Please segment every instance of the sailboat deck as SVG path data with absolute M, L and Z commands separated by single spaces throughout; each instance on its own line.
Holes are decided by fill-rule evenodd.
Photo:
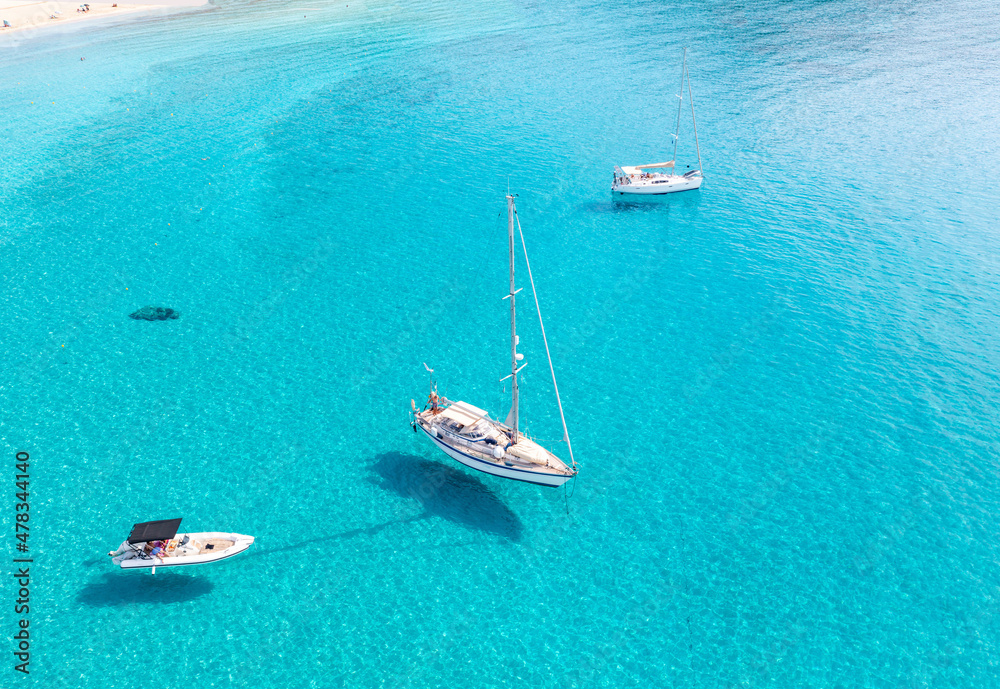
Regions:
M 462 424 L 466 416 L 464 408 L 447 407 L 436 411 L 428 410 L 415 415 L 421 426 L 440 441 L 462 452 L 470 454 L 479 460 L 489 462 L 498 466 L 519 467 L 535 472 L 563 475 L 571 475 L 575 473 L 557 457 L 534 441 L 519 432 L 517 444 L 510 445 L 509 428 L 487 417 L 480 417 L 470 424 Z M 492 454 L 495 447 L 505 448 L 504 456 L 497 458 Z M 436 428 L 437 436 L 432 433 Z

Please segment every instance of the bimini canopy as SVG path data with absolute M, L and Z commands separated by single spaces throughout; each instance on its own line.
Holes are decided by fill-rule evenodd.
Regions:
M 642 165 L 634 166 L 622 166 L 622 170 L 626 175 L 637 174 L 641 174 L 641 170 L 664 168 L 675 168 L 675 160 L 666 162 Z
M 177 534 L 182 518 L 147 522 L 134 525 L 130 534 L 127 540 L 128 543 L 142 543 L 157 540 L 170 540 Z
M 443 413 L 443 415 L 456 421 L 464 428 L 470 428 L 482 418 L 488 418 L 488 413 L 484 410 L 478 408 L 470 404 L 459 401 L 451 404 Z

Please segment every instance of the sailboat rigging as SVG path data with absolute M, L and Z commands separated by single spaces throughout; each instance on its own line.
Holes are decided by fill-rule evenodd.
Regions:
M 503 299 L 510 299 L 510 331 L 511 372 L 500 381 L 511 379 L 512 403 L 504 422 L 491 419 L 487 411 L 462 401 L 452 402 L 439 396 L 432 382 L 427 405 L 419 412 L 411 399 L 411 424 L 414 431 L 420 430 L 441 450 L 464 465 L 482 472 L 514 480 L 556 487 L 576 476 L 578 470 L 573 454 L 537 298 L 520 223 L 516 216 L 514 197 L 507 193 L 508 216 L 509 292 Z M 520 292 L 515 283 L 515 219 L 520 237 L 546 350 L 570 461 L 569 465 L 520 431 L 518 376 L 525 366 L 523 355 L 517 351 L 519 340 L 516 329 L 516 295 Z M 424 364 L 429 372 L 434 372 Z

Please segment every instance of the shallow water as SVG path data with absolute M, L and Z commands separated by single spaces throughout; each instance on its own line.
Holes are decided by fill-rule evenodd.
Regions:
M 0 49 L 0 305 L 0 435 L 7 454 L 32 453 L 32 676 L 3 668 L 4 684 L 74 687 L 182 686 L 339 687 L 993 686 L 997 681 L 998 352 L 998 61 L 1000 49 L 990 8 L 972 3 L 565 3 L 280 3 L 266 0 L 25 39 Z M 498 381 L 507 365 L 504 193 L 515 191 L 581 474 L 570 494 L 475 474 L 437 453 L 406 427 L 410 399 L 426 395 L 428 362 L 443 394 L 504 414 L 508 403 Z M 682 46 L 688 46 L 706 180 L 703 189 L 650 203 L 624 203 L 609 196 L 612 166 L 669 158 Z M 104 557 L 137 521 L 177 516 L 188 530 L 232 529 L 258 538 L 250 553 L 214 566 L 144 574 L 114 570 Z M 553 444 L 561 435 L 539 332 L 525 297 L 519 321 L 525 361 L 522 416 L 532 434 Z M 147 323 L 127 316 L 145 305 L 177 309 L 180 319 Z M 696 162 L 689 129 L 682 128 L 679 161 Z M 0 514 L 8 558 L 14 518 Z

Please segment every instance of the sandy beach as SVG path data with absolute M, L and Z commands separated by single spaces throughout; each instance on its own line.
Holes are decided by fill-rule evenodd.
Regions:
M 148 14 L 161 13 L 165 10 L 203 5 L 207 0 L 169 0 L 155 4 L 135 3 L 89 2 L 88 12 L 79 11 L 84 3 L 78 1 L 64 2 L 51 0 L 43 2 L 22 2 L 6 0 L 0 0 L 0 24 L 10 24 L 0 28 L 0 35 L 8 33 L 22 32 L 33 29 L 40 30 L 50 26 L 60 26 L 96 18 L 139 13 Z

